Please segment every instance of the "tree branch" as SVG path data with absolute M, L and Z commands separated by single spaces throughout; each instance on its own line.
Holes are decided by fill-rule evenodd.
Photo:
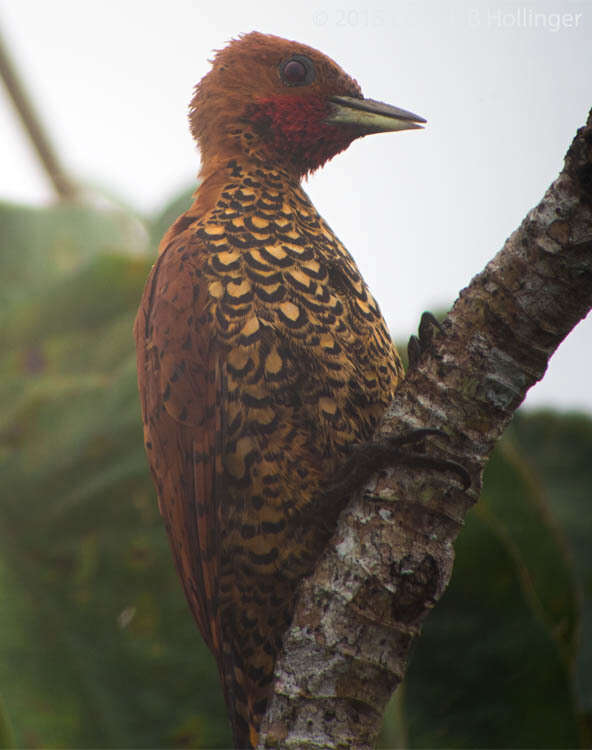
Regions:
M 56 193 L 61 200 L 73 200 L 77 198 L 80 191 L 61 163 L 47 131 L 34 107 L 32 99 L 28 96 L 23 83 L 17 72 L 16 67 L 11 60 L 8 50 L 0 34 L 0 76 L 20 118 L 22 124 L 34 148 L 44 170 L 51 182 Z
M 284 639 L 284 652 L 277 665 L 275 688 L 262 729 L 259 747 L 296 748 L 372 748 L 376 740 L 387 701 L 404 676 L 411 646 L 420 632 L 421 623 L 445 590 L 453 570 L 453 543 L 460 530 L 466 513 L 479 496 L 483 469 L 495 445 L 529 388 L 543 376 L 551 354 L 592 305 L 592 111 L 585 126 L 579 130 L 567 154 L 563 171 L 486 268 L 462 291 L 444 324 L 445 335 L 436 334 L 430 350 L 400 386 L 379 430 L 380 435 L 400 434 L 420 427 L 440 427 L 450 439 L 429 438 L 429 454 L 458 461 L 472 473 L 472 487 L 464 493 L 456 478 L 432 471 L 401 468 L 373 478 L 341 515 L 335 535 L 311 577 L 303 582 L 293 622 Z

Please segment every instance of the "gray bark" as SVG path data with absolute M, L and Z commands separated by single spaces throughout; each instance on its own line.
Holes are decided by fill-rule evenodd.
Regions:
M 380 428 L 379 435 L 392 435 L 423 427 L 440 427 L 449 438 L 428 437 L 427 453 L 461 463 L 471 474 L 472 486 L 465 492 L 455 474 L 401 466 L 375 477 L 341 514 L 336 533 L 311 577 L 303 582 L 293 622 L 284 639 L 284 652 L 277 664 L 274 691 L 262 729 L 259 748 L 371 748 L 375 744 L 387 701 L 404 676 L 411 647 L 427 614 L 436 604 L 449 582 L 453 565 L 453 543 L 462 526 L 466 512 L 479 498 L 483 469 L 495 445 L 529 388 L 544 375 L 549 359 L 562 340 L 592 307 L 592 111 L 585 126 L 579 130 L 567 154 L 563 171 L 486 268 L 463 290 L 444 323 L 444 335 L 435 333 L 430 349 L 400 386 Z

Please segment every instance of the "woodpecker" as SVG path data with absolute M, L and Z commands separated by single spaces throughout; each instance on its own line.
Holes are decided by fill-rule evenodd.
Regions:
M 197 84 L 190 108 L 190 126 L 201 155 L 200 183 L 190 208 L 173 223 L 161 242 L 159 253 L 146 284 L 135 325 L 139 386 L 147 454 L 176 567 L 198 628 L 216 659 L 237 747 L 255 747 L 284 633 L 291 621 L 297 585 L 313 568 L 331 534 L 342 506 L 330 490 L 332 480 L 342 475 L 356 445 L 366 445 L 405 372 L 379 308 L 350 255 L 318 213 L 301 186 L 301 180 L 359 138 L 368 134 L 421 128 L 424 119 L 408 111 L 363 97 L 360 86 L 327 56 L 303 44 L 252 31 L 232 41 L 215 55 L 211 71 Z

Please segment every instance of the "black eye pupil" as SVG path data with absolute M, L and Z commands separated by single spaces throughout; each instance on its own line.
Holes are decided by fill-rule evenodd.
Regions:
M 286 82 L 293 84 L 303 82 L 306 78 L 307 70 L 304 64 L 297 60 L 290 60 L 285 64 L 283 71 L 283 76 Z

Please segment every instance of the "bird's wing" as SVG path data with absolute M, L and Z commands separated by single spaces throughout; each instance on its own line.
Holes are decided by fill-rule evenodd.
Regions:
M 160 255 L 147 281 L 134 329 L 137 349 L 138 380 L 143 417 L 146 448 L 175 562 L 187 598 L 202 635 L 220 664 L 221 635 L 216 603 L 219 572 L 221 480 L 222 474 L 221 449 L 223 439 L 222 402 L 224 375 L 221 362 L 213 349 L 213 337 L 207 307 L 208 290 L 201 277 L 199 266 L 188 259 L 181 234 Z

